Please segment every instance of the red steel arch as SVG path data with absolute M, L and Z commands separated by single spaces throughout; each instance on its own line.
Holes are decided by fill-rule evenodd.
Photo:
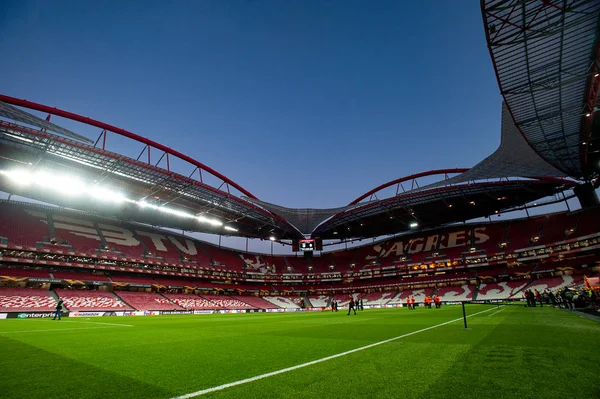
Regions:
M 443 175 L 452 174 L 457 174 L 466 172 L 470 168 L 454 168 L 450 169 L 444 169 L 432 170 L 411 175 L 403 177 L 390 181 L 379 186 L 362 195 L 353 201 L 348 204 L 353 205 L 358 203 L 364 199 L 374 194 L 379 191 L 396 184 L 422 177 L 434 175 L 445 174 Z
M 222 174 L 194 159 L 186 155 L 161 144 L 128 131 L 96 120 L 63 110 L 37 103 L 0 94 L 0 101 L 14 105 L 58 116 L 62 117 L 93 126 L 118 134 L 157 149 L 181 159 L 200 169 L 205 171 L 220 179 L 227 184 L 235 188 L 245 195 L 254 199 L 258 198 L 238 184 Z

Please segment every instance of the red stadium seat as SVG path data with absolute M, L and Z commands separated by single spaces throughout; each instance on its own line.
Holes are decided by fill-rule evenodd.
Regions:
M 184 308 L 173 302 L 161 295 L 155 293 L 149 292 L 116 291 L 115 294 L 126 304 L 137 310 L 183 310 Z
M 24 288 L 10 288 L 0 287 L 0 311 L 5 312 L 36 311 L 54 311 L 56 307 L 56 300 L 52 297 L 50 295 L 48 291 L 44 289 Z

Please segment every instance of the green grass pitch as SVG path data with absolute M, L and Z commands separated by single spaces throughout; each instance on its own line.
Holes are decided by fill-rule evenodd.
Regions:
M 66 318 L 59 322 L 48 319 L 12 319 L 0 321 L 0 398 L 171 398 L 295 366 L 414 332 L 405 337 L 290 371 L 198 396 L 202 398 L 498 398 L 600 398 L 600 324 L 551 307 L 530 309 L 510 306 L 467 305 L 467 314 L 487 311 L 468 318 L 470 330 L 463 330 L 462 320 L 420 331 L 462 317 L 461 306 L 450 306 L 439 309 L 388 309 L 366 310 L 347 317 L 346 312 L 209 315 L 142 317 Z

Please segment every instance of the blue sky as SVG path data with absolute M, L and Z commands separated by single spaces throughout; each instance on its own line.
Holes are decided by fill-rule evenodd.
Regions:
M 463 0 L 427 2 L 387 1 L 184 1 L 0 1 L 0 74 L 3 78 L 0 93 L 54 106 L 121 127 L 159 142 L 192 157 L 231 178 L 264 201 L 290 207 L 341 207 L 365 192 L 391 179 L 433 169 L 472 166 L 495 150 L 500 140 L 501 98 L 487 48 L 478 2 Z M 107 148 L 136 158 L 143 147 L 110 135 Z M 53 120 L 95 140 L 101 130 L 58 119 Z M 245 241 L 228 238 L 222 243 L 244 249 Z M 268 244 L 258 243 L 254 250 L 269 251 Z M 202 235 L 204 239 L 215 242 L 219 238 Z M 286 248 L 275 247 L 275 252 L 286 252 Z M 179 170 L 189 175 L 189 167 Z
M 438 168 L 471 166 L 492 152 L 499 143 L 501 99 L 486 45 L 478 2 L 463 1 L 425 3 L 398 1 L 93 1 L 5 1 L 0 4 L 0 74 L 4 77 L 0 92 L 57 107 L 113 124 L 157 141 L 193 157 L 238 182 L 261 199 L 291 207 L 340 207 L 377 185 L 404 175 Z M 137 156 L 142 148 L 116 138 L 109 141 L 109 149 Z M 73 125 L 78 131 L 96 139 L 99 129 Z

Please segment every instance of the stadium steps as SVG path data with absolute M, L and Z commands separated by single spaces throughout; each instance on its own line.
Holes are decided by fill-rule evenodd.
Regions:
M 164 299 L 168 301 L 174 305 L 174 306 L 183 308 L 184 307 L 177 304 L 170 299 L 166 297 L 160 293 L 159 292 L 155 292 L 155 294 L 159 296 L 159 297 Z
M 212 266 L 214 267 L 213 263 L 212 265 L 213 260 L 209 255 L 204 249 L 202 245 L 198 245 L 199 243 L 200 242 L 196 242 L 196 247 L 199 252 L 203 252 L 201 253 L 207 258 L 211 260 L 211 264 L 209 265 L 199 265 L 201 266 L 208 267 Z
M 93 226 L 96 230 L 101 242 L 101 248 L 107 248 L 108 246 L 108 244 L 98 224 L 97 220 L 93 220 Z
M 123 225 L 122 227 L 126 228 L 127 229 L 131 232 L 132 232 L 133 236 L 139 243 L 139 244 L 143 250 L 140 257 L 145 260 L 146 255 L 150 252 L 148 248 L 144 242 L 140 237 L 137 232 L 135 226 L 131 225 Z
M 49 237 L 56 237 L 56 232 L 54 224 L 53 216 L 50 212 L 46 212 L 46 218 L 49 231 Z M 45 241 L 49 241 L 48 238 L 44 238 Z
M 472 299 L 473 301 L 477 300 L 478 295 L 479 291 L 479 284 L 476 284 L 474 289 L 473 291 L 473 295 Z
M 312 303 L 308 297 L 309 296 L 303 296 L 302 298 L 304 302 L 306 308 L 307 307 L 313 307 Z
M 523 292 L 528 289 L 528 287 L 532 285 L 536 280 L 532 279 L 519 290 L 514 292 L 513 293 L 509 298 L 516 298 L 518 294 L 522 293 Z
M 48 292 L 50 297 L 52 297 L 58 304 L 59 299 L 60 299 L 58 295 L 56 294 L 54 290 L 49 290 Z M 63 304 L 64 311 L 65 310 L 69 310 L 65 304 Z
M 132 309 L 137 310 L 134 306 L 131 305 L 126 301 L 115 293 L 114 292 L 110 292 L 112 296 L 114 296 L 117 300 L 121 302 L 127 306 Z

